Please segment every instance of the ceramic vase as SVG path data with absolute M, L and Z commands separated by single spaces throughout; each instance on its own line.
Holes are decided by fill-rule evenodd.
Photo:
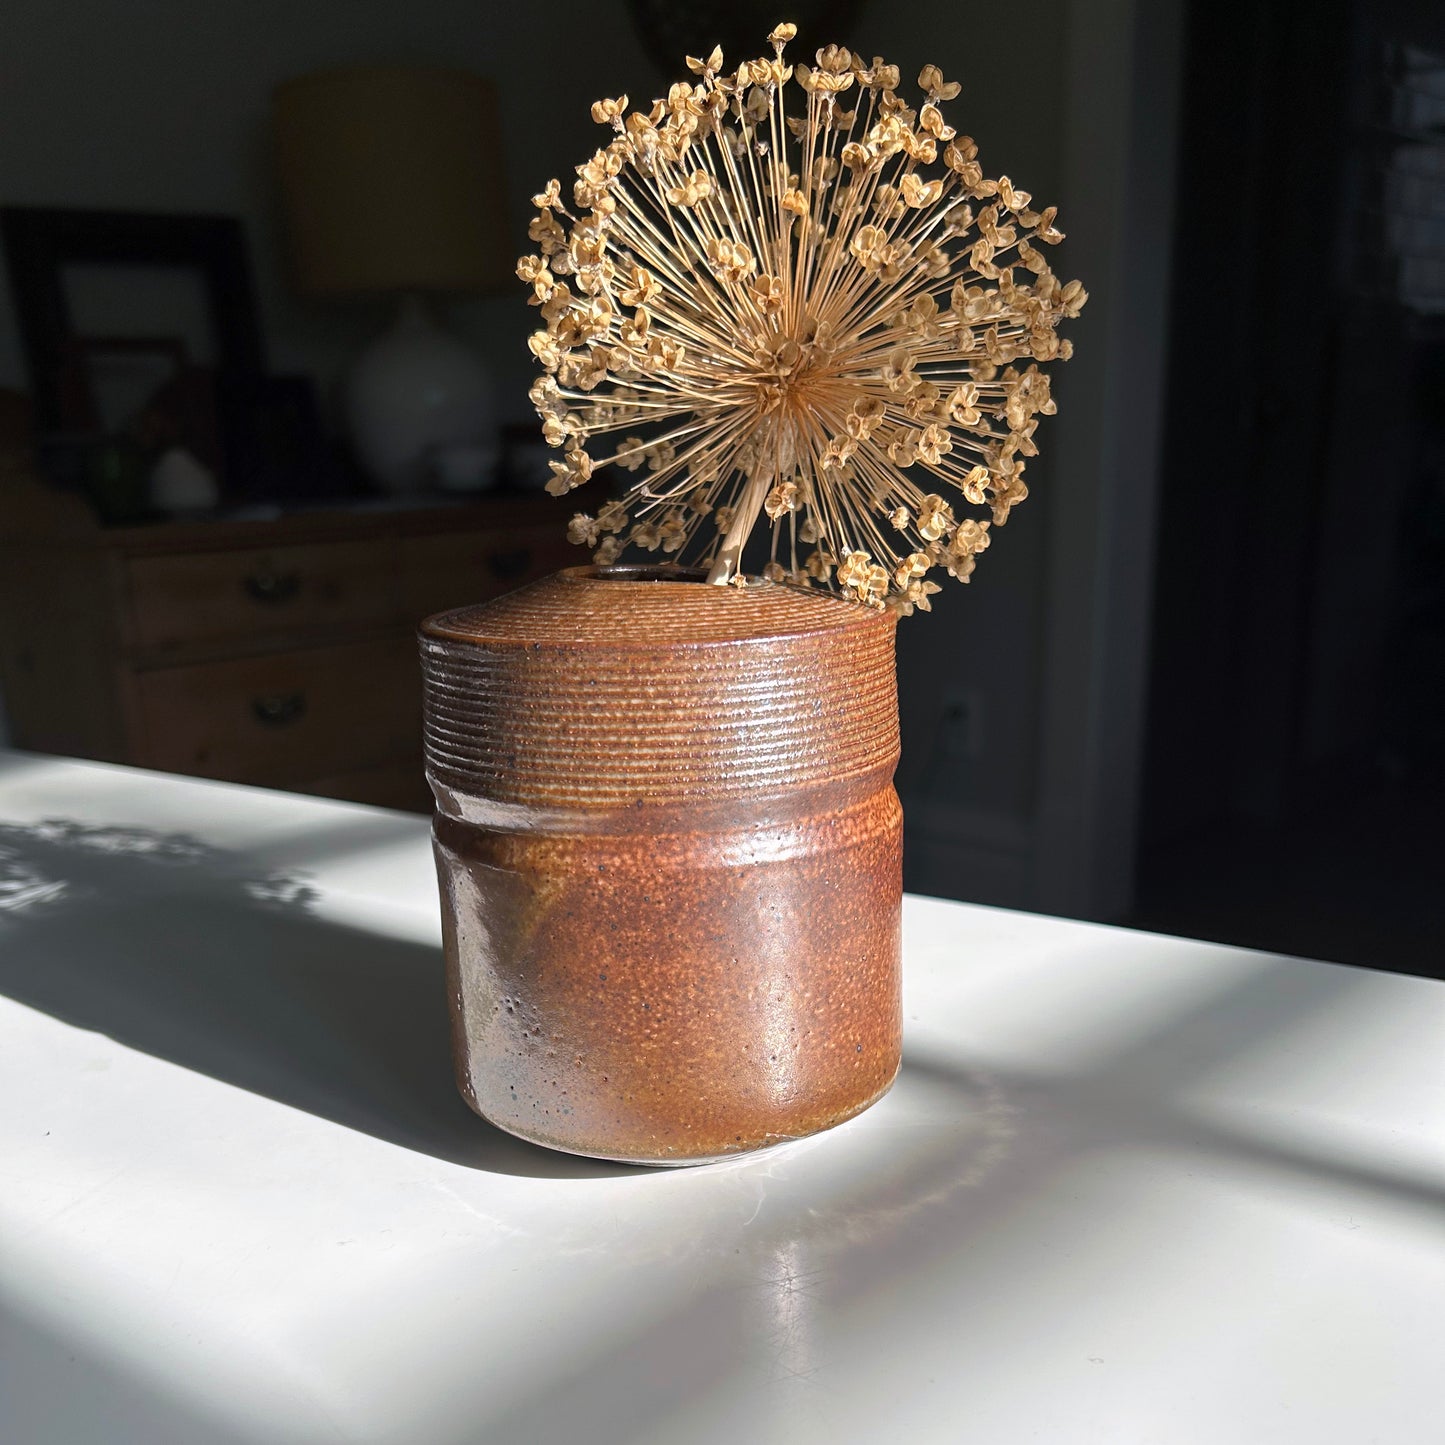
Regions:
M 427 773 L 436 802 L 434 830 L 458 1087 L 475 1111 L 506 1131 L 554 1149 L 651 1166 L 702 1163 L 814 1134 L 863 1111 L 890 1088 L 900 1064 L 901 809 L 892 783 L 898 752 L 893 616 L 776 584 L 718 587 L 672 568 L 573 568 L 485 605 L 435 616 L 422 625 Z

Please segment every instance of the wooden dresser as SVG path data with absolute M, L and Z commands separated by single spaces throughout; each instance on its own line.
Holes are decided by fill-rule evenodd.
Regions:
M 273 520 L 226 520 L 102 528 L 81 501 L 14 473 L 0 478 L 0 685 L 14 746 L 398 807 L 430 809 L 422 772 L 416 623 L 432 612 L 485 599 L 587 557 L 563 535 L 571 507 L 543 495 L 484 497 L 464 505 L 300 513 Z

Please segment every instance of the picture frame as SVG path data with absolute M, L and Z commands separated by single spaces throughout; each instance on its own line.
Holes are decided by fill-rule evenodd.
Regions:
M 118 384 L 127 357 L 136 367 L 172 354 L 191 394 L 207 386 L 220 395 L 252 394 L 264 377 L 263 347 L 243 226 L 237 217 L 0 206 L 0 232 L 30 385 L 37 437 L 104 437 L 106 419 L 96 397 L 97 363 L 109 359 L 111 384 Z M 90 335 L 75 314 L 73 275 L 82 267 L 92 296 L 111 270 L 112 295 L 117 302 L 141 294 L 135 334 Z M 190 398 L 188 408 L 220 415 L 220 430 L 214 444 L 223 479 L 255 448 L 225 423 L 233 408 Z M 206 356 L 197 358 L 194 338 L 188 343 L 184 324 L 202 329 Z M 152 297 L 136 281 L 176 280 L 178 286 L 151 286 Z M 164 314 L 166 299 L 182 296 L 177 316 Z

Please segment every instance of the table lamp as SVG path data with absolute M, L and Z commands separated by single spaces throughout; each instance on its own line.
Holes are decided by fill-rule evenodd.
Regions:
M 437 324 L 427 298 L 503 287 L 512 281 L 496 100 L 488 80 L 447 69 L 366 67 L 331 70 L 285 81 L 274 92 L 273 122 L 283 203 L 288 216 L 296 282 L 303 293 L 320 298 L 394 294 L 400 303 L 393 324 L 364 350 L 351 367 L 344 396 L 347 424 L 359 463 L 382 490 L 401 494 L 430 484 L 485 485 L 495 470 L 499 445 L 493 385 L 480 357 Z

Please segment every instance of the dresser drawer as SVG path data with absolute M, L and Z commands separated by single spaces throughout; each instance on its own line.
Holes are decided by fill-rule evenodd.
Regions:
M 270 786 L 292 787 L 402 758 L 420 757 L 420 676 L 414 637 L 400 634 L 391 638 L 144 671 L 133 675 L 139 721 L 140 763 L 157 769 Z
M 295 784 L 295 790 L 304 793 L 429 815 L 433 810 L 433 797 L 425 780 L 423 759 L 419 749 L 415 754 L 386 763 Z
M 136 644 L 154 650 L 243 641 L 286 633 L 374 625 L 396 620 L 392 546 L 373 541 L 343 542 L 129 557 L 125 565 Z
M 399 542 L 398 588 L 403 620 L 412 625 L 434 613 L 481 602 L 565 567 L 588 563 L 588 551 L 567 542 L 564 532 L 554 525 L 489 534 L 465 533 L 406 538 Z

